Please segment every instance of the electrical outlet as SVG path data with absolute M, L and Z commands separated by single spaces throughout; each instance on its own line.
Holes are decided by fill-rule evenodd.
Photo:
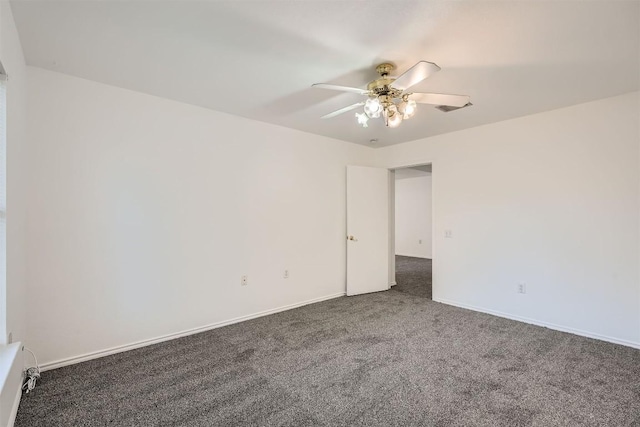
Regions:
M 523 282 L 519 282 L 517 285 L 517 293 L 524 294 L 526 294 L 526 284 Z
M 284 272 L 283 276 L 285 279 L 289 278 L 289 270 L 284 270 Z
M 452 238 L 452 230 L 445 230 L 445 238 Z
M 248 276 L 245 275 L 241 277 L 241 285 L 244 286 L 248 285 Z
M 422 240 L 420 238 L 419 240 L 419 244 L 422 244 Z

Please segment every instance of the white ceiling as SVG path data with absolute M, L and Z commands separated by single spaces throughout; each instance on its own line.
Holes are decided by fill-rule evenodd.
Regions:
M 640 1 L 367 1 L 140 1 L 48 1 L 16 0 L 11 3 L 28 64 L 278 125 L 366 145 L 375 137 L 380 147 L 634 91 L 640 88 Z M 434 61 L 443 69 L 417 86 L 414 90 L 469 95 L 474 106 L 445 114 L 427 105 L 421 105 L 416 116 L 396 129 L 385 128 L 378 119 L 365 130 L 357 125 L 353 111 L 332 119 L 320 120 L 320 116 L 361 99 L 358 95 L 310 88 L 316 82 L 362 87 L 375 76 L 374 66 L 381 61 L 393 61 L 401 72 L 420 60 Z

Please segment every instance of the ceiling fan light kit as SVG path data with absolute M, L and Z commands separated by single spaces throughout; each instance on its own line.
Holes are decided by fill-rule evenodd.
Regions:
M 354 113 L 358 123 L 363 127 L 368 127 L 368 120 L 383 117 L 386 127 L 397 128 L 403 121 L 412 118 L 416 112 L 418 103 L 435 105 L 442 111 L 450 111 L 471 105 L 469 101 L 469 96 L 428 93 L 413 93 L 406 90 L 427 78 L 431 74 L 440 70 L 436 64 L 425 61 L 420 61 L 396 79 L 388 76 L 396 68 L 392 63 L 383 63 L 377 66 L 376 70 L 381 77 L 368 83 L 367 90 L 321 83 L 314 84 L 313 87 L 349 92 L 367 96 L 367 100 L 337 110 L 322 117 L 324 119 L 334 117 L 362 106 L 364 106 L 364 113 Z

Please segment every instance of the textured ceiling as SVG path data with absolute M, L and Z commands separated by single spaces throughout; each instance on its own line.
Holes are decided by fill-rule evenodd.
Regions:
M 11 3 L 28 64 L 282 126 L 366 145 L 376 137 L 378 146 L 389 145 L 638 90 L 640 85 L 640 1 L 282 1 L 55 1 L 16 0 Z M 369 129 L 359 127 L 352 112 L 322 121 L 318 117 L 362 99 L 358 95 L 310 88 L 316 82 L 362 87 L 375 76 L 374 66 L 384 60 L 396 63 L 400 72 L 422 59 L 436 63 L 443 69 L 414 88 L 420 91 L 471 95 L 472 107 L 444 114 L 428 105 L 421 105 L 415 117 L 395 129 L 385 128 L 380 121 L 371 120 Z

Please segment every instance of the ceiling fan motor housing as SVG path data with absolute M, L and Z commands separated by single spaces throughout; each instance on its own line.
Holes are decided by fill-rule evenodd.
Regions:
M 401 90 L 396 89 L 391 86 L 395 79 L 386 77 L 382 77 L 373 81 L 368 84 L 367 88 L 371 93 L 372 95 L 381 96 L 389 96 L 393 98 L 397 98 L 401 96 L 402 92 Z

